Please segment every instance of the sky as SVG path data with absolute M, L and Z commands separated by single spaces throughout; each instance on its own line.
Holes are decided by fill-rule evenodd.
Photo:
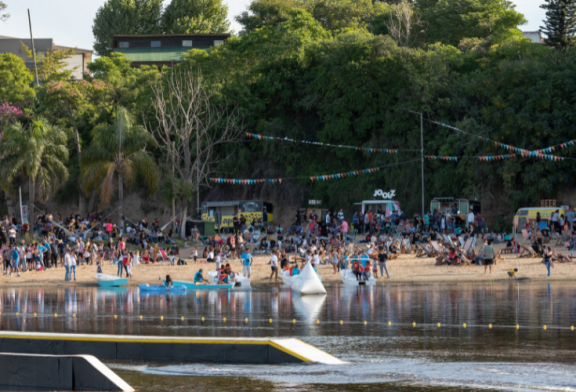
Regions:
M 27 9 L 30 9 L 34 38 L 53 38 L 55 44 L 84 49 L 92 49 L 93 43 L 92 27 L 93 19 L 98 8 L 106 2 L 103 0 L 3 0 L 9 7 L 5 10 L 12 16 L 5 22 L 0 21 L 0 35 L 21 38 L 29 38 L 29 28 L 27 14 Z M 546 12 L 538 7 L 544 0 L 511 0 L 517 5 L 517 10 L 525 15 L 528 23 L 519 28 L 524 31 L 534 31 L 539 29 Z M 234 17 L 246 10 L 250 0 L 223 0 L 229 7 L 229 17 L 233 29 L 237 32 L 241 30 L 240 26 L 234 21 Z M 164 0 L 166 5 L 170 0 Z

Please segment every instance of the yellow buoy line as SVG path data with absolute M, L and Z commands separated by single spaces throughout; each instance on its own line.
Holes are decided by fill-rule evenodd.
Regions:
M 275 319 L 271 318 L 267 319 L 257 319 L 241 318 L 227 319 L 226 317 L 220 318 L 191 317 L 179 316 L 146 316 L 140 315 L 136 316 L 132 315 L 90 315 L 86 316 L 74 314 L 70 314 L 60 315 L 56 313 L 52 314 L 23 313 L 19 312 L 13 313 L 0 313 L 0 317 L 5 317 L 16 316 L 16 318 L 22 317 L 47 318 L 90 318 L 94 317 L 99 318 L 108 318 L 112 317 L 115 320 L 151 320 L 170 321 L 170 320 L 209 322 L 219 321 L 223 323 L 236 321 L 244 324 L 263 323 L 273 324 L 274 323 L 280 324 L 284 323 L 289 324 L 308 324 L 305 322 L 294 319 L 290 320 Z M 315 319 L 311 324 L 360 325 L 399 327 L 425 328 L 434 327 L 437 329 L 446 328 L 486 328 L 490 329 L 497 328 L 526 329 L 565 329 L 575 331 L 575 326 L 551 326 L 545 325 L 541 326 L 515 325 L 503 325 L 489 324 L 485 325 L 464 323 L 460 324 L 420 323 L 413 322 L 409 323 L 391 322 L 393 321 L 384 322 L 354 321 L 346 321 L 342 320 L 334 321 L 330 321 Z

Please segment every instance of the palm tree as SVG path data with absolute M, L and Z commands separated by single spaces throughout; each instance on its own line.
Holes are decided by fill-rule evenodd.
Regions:
M 54 194 L 60 186 L 67 181 L 69 174 L 65 164 L 69 156 L 67 145 L 67 135 L 61 128 L 51 125 L 46 119 L 40 118 L 30 123 L 25 129 L 20 122 L 13 124 L 4 132 L 2 143 L 0 143 L 0 186 L 6 193 L 13 193 L 15 180 L 19 177 L 28 178 L 30 210 L 32 210 L 36 199 L 36 190 L 38 190 L 38 197 L 40 201 L 44 201 Z
M 99 189 L 101 202 L 106 206 L 110 201 L 115 189 L 114 185 L 117 179 L 119 203 L 119 221 L 122 217 L 123 189 L 133 183 L 138 174 L 144 179 L 151 193 L 155 193 L 159 180 L 159 171 L 155 161 L 151 154 L 145 150 L 147 146 L 155 145 L 154 138 L 145 128 L 135 125 L 132 118 L 124 108 L 119 108 L 112 124 L 95 128 L 92 133 L 93 140 L 91 146 L 83 152 L 81 163 L 82 167 L 85 172 L 83 182 L 84 187 L 87 193 L 92 189 Z

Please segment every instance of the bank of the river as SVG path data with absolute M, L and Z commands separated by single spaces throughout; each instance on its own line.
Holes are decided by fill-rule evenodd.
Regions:
M 391 279 L 379 279 L 379 284 L 385 284 L 403 282 L 422 282 L 426 283 L 439 282 L 508 280 L 507 271 L 517 267 L 516 255 L 502 255 L 503 259 L 492 268 L 492 273 L 484 273 L 484 267 L 476 266 L 435 266 L 435 259 L 429 258 L 416 258 L 414 254 L 402 255 L 397 259 L 389 261 L 388 266 Z M 77 266 L 77 282 L 64 282 L 64 267 L 54 268 L 44 271 L 23 273 L 21 277 L 0 276 L 0 286 L 39 286 L 46 287 L 64 285 L 74 285 L 83 286 L 96 284 L 95 276 L 96 266 Z M 190 248 L 182 250 L 183 256 L 188 263 L 188 266 L 148 265 L 136 265 L 132 267 L 134 279 L 130 281 L 129 285 L 158 282 L 159 278 L 170 274 L 174 279 L 192 281 L 195 273 L 201 268 L 207 271 L 215 268 L 213 263 L 205 264 L 195 263 L 189 258 Z M 519 263 L 519 271 L 517 275 L 518 279 L 547 280 L 547 271 L 540 258 L 520 258 Z M 264 284 L 269 282 L 270 270 L 269 260 L 271 256 L 255 256 L 254 264 L 252 268 L 252 284 Z M 576 263 L 555 263 L 550 280 L 576 280 Z M 331 264 L 318 267 L 318 271 L 325 283 L 336 282 L 341 282 L 340 273 L 334 274 Z M 116 275 L 117 269 L 116 265 L 103 265 L 103 272 L 107 274 Z M 231 260 L 230 263 L 234 271 L 242 271 L 242 266 L 240 260 Z M 558 247 L 557 252 L 562 250 Z

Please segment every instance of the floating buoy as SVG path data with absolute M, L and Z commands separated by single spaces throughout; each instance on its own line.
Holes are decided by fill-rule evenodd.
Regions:
M 490 330 L 492 328 L 492 324 L 489 324 L 488 327 Z
M 343 323 L 342 319 L 340 322 L 341 326 Z
M 181 320 L 184 321 L 184 317 L 182 315 Z
M 35 318 L 37 315 L 36 313 L 33 314 Z
M 296 320 L 294 318 L 293 321 L 294 325 L 296 322 Z
M 390 327 L 392 325 L 391 321 L 389 321 L 388 324 Z
M 224 316 L 223 321 L 224 322 L 226 322 L 226 318 Z
M 73 318 L 76 318 L 76 314 L 73 314 Z
M 55 312 L 54 317 L 57 317 L 57 313 L 56 314 Z
M 414 328 L 416 325 L 416 323 L 414 322 L 412 324 Z
M 517 323 L 516 328 L 517 329 L 521 328 L 520 327 Z
M 160 320 L 163 320 L 163 316 L 160 316 Z
M 463 328 L 466 328 L 466 323 L 463 323 Z
M 20 315 L 19 314 L 19 312 L 16 312 L 16 316 Z
M 574 326 L 572 326 L 570 327 L 571 331 L 574 331 Z
M 204 318 L 203 316 L 201 319 L 201 320 L 203 323 L 205 319 Z
M 272 323 L 273 320 L 270 318 L 269 321 L 269 323 Z
M 245 322 L 247 323 L 248 322 L 248 318 L 245 318 Z
M 143 318 L 143 316 L 141 315 L 139 317 L 141 321 Z
M 364 321 L 364 325 L 367 325 L 367 321 Z
M 543 328 L 545 331 L 547 329 L 546 325 L 544 325 Z
M 437 327 L 441 327 L 441 324 L 439 323 L 437 323 Z
M 318 320 L 316 320 L 316 323 L 319 324 L 321 322 Z
M 114 315 L 114 319 L 117 319 L 117 315 Z

